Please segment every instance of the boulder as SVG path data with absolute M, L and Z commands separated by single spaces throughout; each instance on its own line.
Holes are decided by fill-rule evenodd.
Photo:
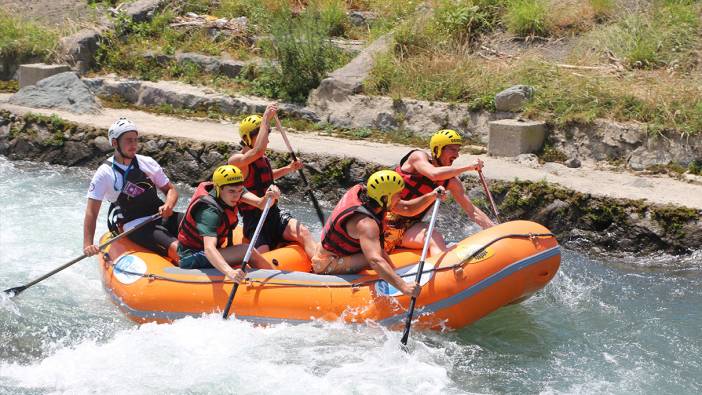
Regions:
M 655 149 L 649 150 L 642 146 L 632 152 L 628 162 L 629 167 L 634 170 L 644 170 L 649 167 L 657 165 L 667 165 L 671 163 L 672 157 L 669 151 L 664 149 Z
M 112 145 L 110 144 L 108 139 L 104 136 L 99 136 L 94 139 L 94 144 L 97 149 L 104 153 L 112 151 L 113 149 Z
M 177 63 L 183 63 L 190 62 L 195 64 L 205 71 L 205 72 L 212 73 L 218 72 L 220 69 L 220 61 L 218 58 L 204 55 L 196 53 L 179 53 L 175 56 Z
M 221 60 L 219 67 L 219 73 L 228 77 L 233 78 L 237 78 L 247 63 L 242 61 L 234 60 Z
M 94 58 L 98 48 L 98 43 L 101 37 L 104 28 L 85 28 L 70 36 L 65 37 L 60 40 L 61 53 L 60 58 L 74 67 L 81 74 L 87 72 L 94 64 Z
M 360 11 L 356 10 L 348 13 L 348 18 L 351 24 L 355 26 L 365 26 L 369 24 L 374 20 L 377 19 L 377 15 L 373 12 L 369 11 Z
M 127 5 L 124 9 L 125 14 L 131 18 L 135 22 L 142 22 L 150 20 L 153 16 L 154 12 L 166 1 L 162 0 L 138 0 Z
M 17 105 L 36 108 L 41 108 L 60 109 L 80 114 L 87 113 L 95 114 L 101 112 L 101 107 L 93 94 L 74 72 L 64 72 L 39 81 L 36 85 L 28 86 L 19 90 L 19 91 L 9 98 L 9 102 Z
M 505 90 L 499 93 L 495 96 L 495 106 L 497 111 L 515 112 L 521 110 L 522 104 L 533 97 L 534 90 L 532 87 L 524 85 L 516 85 Z

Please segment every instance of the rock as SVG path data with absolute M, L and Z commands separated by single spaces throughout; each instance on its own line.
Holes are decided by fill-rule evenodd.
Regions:
M 375 127 L 383 131 L 387 131 L 397 129 L 399 125 L 393 114 L 384 112 L 378 114 L 375 123 Z
M 246 65 L 246 63 L 241 61 L 233 60 L 221 60 L 219 67 L 219 73 L 220 73 L 231 78 L 237 78 L 241 72 Z
M 32 85 L 21 89 L 9 99 L 10 103 L 23 106 L 37 108 L 56 108 L 80 114 L 88 113 L 95 114 L 101 112 L 101 107 L 96 100 L 93 94 L 74 72 L 64 72 L 39 81 L 36 85 Z
M 5 124 L 7 125 L 0 125 L 0 139 L 4 139 L 8 137 L 9 137 L 11 126 L 10 124 Z
M 175 58 L 178 63 L 183 63 L 190 62 L 197 65 L 206 72 L 210 73 L 214 73 L 220 71 L 220 61 L 218 58 L 204 55 L 196 53 L 180 53 L 176 54 Z
M 64 143 L 62 153 L 62 158 L 61 162 L 66 165 L 71 166 L 77 165 L 88 158 L 92 156 L 92 149 L 87 145 L 81 142 L 68 141 Z
M 516 85 L 505 90 L 499 93 L 495 96 L 495 106 L 497 111 L 502 111 L 515 112 L 520 110 L 524 102 L 532 98 L 534 91 L 532 87 L 524 85 Z
M 138 0 L 127 5 L 124 9 L 125 14 L 131 18 L 135 22 L 142 22 L 150 20 L 153 16 L 154 12 L 166 1 L 162 0 Z
M 537 212 L 532 219 L 532 220 L 548 227 L 553 232 L 559 233 L 568 229 L 570 222 L 568 215 L 570 208 L 570 204 L 560 199 L 556 199 L 548 205 Z
M 348 13 L 348 18 L 352 25 L 357 26 L 362 26 L 367 25 L 373 20 L 377 19 L 377 15 L 373 12 L 369 11 L 352 11 Z
M 627 164 L 631 169 L 640 171 L 655 165 L 667 165 L 671 163 L 672 159 L 669 151 L 663 149 L 647 150 L 646 147 L 640 147 L 632 152 Z
M 577 168 L 581 167 L 581 161 L 577 158 L 571 158 L 565 161 L 565 165 L 570 168 Z
M 203 162 L 208 166 L 212 166 L 219 163 L 224 161 L 224 156 L 218 152 L 213 150 L 211 151 L 210 151 L 204 155 L 202 157 Z
M 356 93 L 360 93 L 362 89 L 362 84 L 370 72 L 375 62 L 376 55 L 387 51 L 392 43 L 391 35 L 386 34 L 377 39 L 357 55 L 357 56 L 344 66 L 331 73 L 328 78 L 324 79 L 316 90 L 313 90 L 310 95 L 313 101 L 322 101 L 327 100 L 340 94 L 345 95 Z
M 176 58 L 173 56 L 155 52 L 153 51 L 147 51 L 142 55 L 145 60 L 149 61 L 153 61 L 160 65 L 166 65 Z
M 76 68 L 79 73 L 86 73 L 95 63 L 94 58 L 98 48 L 98 43 L 105 28 L 85 28 L 70 36 L 62 38 L 60 41 L 61 53 L 60 58 Z
M 100 152 L 105 153 L 112 151 L 114 149 L 110 143 L 109 142 L 108 138 L 104 136 L 99 136 L 94 139 L 93 143 L 98 150 L 100 150 Z
M 538 159 L 537 155 L 533 154 L 521 154 L 515 157 L 516 162 L 527 167 L 532 168 L 536 168 L 540 167 L 539 159 Z

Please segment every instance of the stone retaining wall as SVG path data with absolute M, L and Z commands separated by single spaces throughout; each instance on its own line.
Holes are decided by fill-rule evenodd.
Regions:
M 683 253 L 699 249 L 702 244 L 702 213 L 681 207 L 650 205 L 640 201 L 595 197 L 564 189 L 550 184 L 517 181 L 492 183 L 492 189 L 504 220 L 529 219 L 542 223 L 556 233 L 561 243 L 571 248 L 606 253 L 651 253 L 658 252 Z M 57 118 L 31 116 L 20 117 L 8 112 L 0 112 L 0 154 L 12 160 L 30 160 L 70 166 L 84 166 L 96 168 L 112 151 L 106 137 L 107 131 L 65 122 Z M 153 157 L 163 166 L 174 181 L 195 185 L 198 181 L 208 179 L 215 168 L 225 162 L 227 157 L 238 148 L 230 143 L 204 143 L 192 140 L 146 135 L 141 138 L 141 153 Z M 379 168 L 377 164 L 363 162 L 356 159 L 313 155 L 300 155 L 311 183 L 323 206 L 330 209 L 348 187 L 363 180 Z M 456 204 L 444 204 L 442 208 L 442 226 L 460 226 L 466 217 L 458 211 Z M 464 177 L 463 182 L 474 202 L 488 212 L 487 201 L 476 179 Z M 297 175 L 289 175 L 278 183 L 284 192 L 300 199 L 306 199 Z M 275 167 L 288 163 L 288 154 L 269 152 Z

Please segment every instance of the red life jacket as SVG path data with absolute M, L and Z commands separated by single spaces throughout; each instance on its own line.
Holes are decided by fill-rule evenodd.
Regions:
M 448 185 L 449 179 L 439 183 L 436 183 L 427 177 L 418 172 L 412 173 L 402 170 L 402 166 L 413 152 L 421 150 L 412 150 L 401 159 L 399 164 L 395 170 L 404 180 L 405 186 L 400 193 L 400 198 L 403 200 L 411 200 L 431 192 L 440 185 L 445 187 Z M 431 207 L 423 212 L 411 218 L 421 219 L 424 215 Z
M 383 246 L 383 221 L 379 220 L 385 215 L 376 216 L 371 210 L 364 206 L 358 195 L 364 187 L 362 184 L 358 184 L 346 192 L 334 209 L 327 221 L 321 235 L 321 243 L 323 248 L 337 255 L 342 256 L 351 255 L 362 251 L 359 240 L 351 237 L 345 227 L 347 221 L 355 214 L 361 214 L 372 218 L 378 225 L 380 229 L 380 245 Z
M 249 164 L 246 178 L 244 182 L 244 187 L 249 191 L 259 197 L 263 197 L 265 194 L 269 186 L 273 184 L 273 173 L 269 158 L 264 155 L 255 161 Z M 240 208 L 242 212 L 260 210 L 259 208 L 246 204 L 242 204 Z
M 180 225 L 178 236 L 178 240 L 180 244 L 189 249 L 201 251 L 204 250 L 203 236 L 198 233 L 197 228 L 197 224 L 192 215 L 193 210 L 198 206 L 205 205 L 215 210 L 223 220 L 217 230 L 217 246 L 223 246 L 226 242 L 228 246 L 232 245 L 231 232 L 236 226 L 238 222 L 238 211 L 237 207 L 230 207 L 217 199 L 213 198 L 209 193 L 214 186 L 211 182 L 202 182 L 198 186 L 192 197 L 183 220 Z

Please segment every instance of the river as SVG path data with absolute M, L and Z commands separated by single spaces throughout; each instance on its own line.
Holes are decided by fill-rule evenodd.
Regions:
M 299 393 L 322 392 L 334 394 L 389 393 L 659 393 L 694 394 L 702 392 L 702 251 L 680 258 L 663 256 L 642 258 L 624 263 L 619 258 L 597 259 L 564 248 L 561 270 L 546 288 L 522 304 L 503 308 L 470 326 L 455 332 L 411 332 L 409 354 L 399 348 L 400 334 L 369 323 L 360 327 L 322 321 L 298 325 L 281 324 L 263 327 L 236 320 L 223 321 L 219 315 L 183 319 L 170 324 L 134 325 L 109 301 L 101 286 L 96 259 L 86 259 L 34 286 L 12 299 L 0 295 L 0 393 L 24 394 L 47 393 Z M 26 162 L 12 162 L 0 156 L 0 289 L 22 285 L 81 254 L 85 191 L 93 171 Z M 444 216 L 437 225 L 453 241 L 475 228 Z M 311 207 L 297 206 L 291 210 L 318 234 L 320 230 Z M 193 190 L 179 185 L 182 203 Z M 105 231 L 104 204 L 97 233 Z M 293 202 L 283 201 L 282 206 L 291 207 Z

